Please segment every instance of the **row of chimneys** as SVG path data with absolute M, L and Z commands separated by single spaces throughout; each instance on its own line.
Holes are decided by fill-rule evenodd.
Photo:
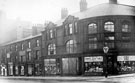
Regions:
M 86 10 L 87 10 L 87 4 L 86 0 L 81 0 L 80 3 L 80 12 L 82 12 Z M 62 19 L 68 16 L 68 12 L 67 8 L 62 8 L 61 11 L 61 19 Z M 117 0 L 109 0 L 109 3 L 112 4 L 117 4 Z

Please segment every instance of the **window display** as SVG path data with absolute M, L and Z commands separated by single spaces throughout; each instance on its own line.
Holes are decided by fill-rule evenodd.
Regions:
M 97 56 L 93 57 L 86 57 L 84 58 L 84 62 L 85 72 L 103 72 L 103 57 L 101 56 Z
M 119 56 L 117 57 L 118 65 L 118 70 L 121 72 L 126 72 L 126 71 L 130 72 L 134 72 L 135 70 L 135 56 Z
M 59 72 L 60 68 L 60 65 L 58 64 L 60 64 L 58 60 L 54 59 L 46 59 L 44 60 L 45 66 L 45 73 L 46 75 L 50 74 L 55 75 L 60 73 L 60 70 Z

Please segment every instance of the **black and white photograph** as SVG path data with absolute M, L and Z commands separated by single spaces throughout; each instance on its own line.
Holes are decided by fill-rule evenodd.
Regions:
M 0 0 L 0 83 L 135 83 L 135 0 Z

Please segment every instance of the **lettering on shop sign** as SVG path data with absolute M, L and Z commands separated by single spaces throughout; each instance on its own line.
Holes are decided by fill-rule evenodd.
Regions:
M 103 61 L 103 57 L 101 56 L 98 56 L 94 57 L 85 57 L 84 60 L 86 62 L 102 62 Z
M 135 56 L 134 55 L 132 56 L 119 56 L 117 57 L 117 61 L 135 61 Z

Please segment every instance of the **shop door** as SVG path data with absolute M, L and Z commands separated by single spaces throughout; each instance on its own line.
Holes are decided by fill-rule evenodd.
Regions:
M 107 56 L 107 70 L 109 75 L 112 75 L 113 73 L 113 69 L 114 67 L 113 66 L 114 60 L 112 56 Z

